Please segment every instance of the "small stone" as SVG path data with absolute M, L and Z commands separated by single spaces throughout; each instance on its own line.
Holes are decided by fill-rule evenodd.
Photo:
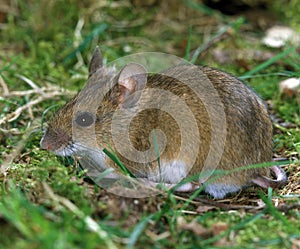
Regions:
M 300 92 L 300 78 L 290 78 L 280 82 L 279 84 L 280 94 L 291 98 L 292 97 L 296 95 L 299 90 Z
M 273 27 L 267 30 L 266 33 L 265 37 L 263 39 L 263 43 L 267 46 L 274 48 L 284 47 L 283 46 L 287 43 L 298 44 L 300 40 L 300 36 L 292 29 L 288 27 L 284 26 L 273 26 Z

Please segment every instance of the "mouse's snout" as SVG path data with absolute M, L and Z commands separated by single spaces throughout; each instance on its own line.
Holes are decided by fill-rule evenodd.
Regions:
M 49 138 L 48 139 L 45 133 L 40 142 L 40 146 L 43 150 L 44 149 L 52 151 L 53 150 L 52 145 L 52 143 Z
M 63 131 L 59 129 L 57 130 L 47 129 L 42 138 L 40 142 L 40 144 L 41 148 L 54 152 L 55 152 L 65 147 L 69 144 L 71 139 L 70 136 Z

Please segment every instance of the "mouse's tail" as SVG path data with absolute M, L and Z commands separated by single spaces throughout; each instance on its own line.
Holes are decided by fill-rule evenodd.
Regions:
M 268 188 L 269 187 L 274 188 L 278 188 L 286 184 L 286 183 L 288 179 L 285 171 L 279 166 L 273 166 L 269 168 L 274 174 L 276 178 L 277 179 L 272 179 L 268 177 L 264 176 L 259 176 L 253 179 L 252 178 L 252 182 L 264 188 Z

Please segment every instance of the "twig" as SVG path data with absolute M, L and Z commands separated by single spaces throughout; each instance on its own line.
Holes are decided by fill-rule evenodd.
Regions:
M 82 43 L 82 37 L 81 32 L 84 25 L 84 20 L 83 18 L 79 18 L 79 19 L 76 26 L 74 33 L 75 38 L 74 41 L 74 47 L 76 48 L 80 46 L 80 43 Z M 84 60 L 80 51 L 79 50 L 76 54 L 76 55 L 78 62 L 77 61 L 76 66 L 80 65 L 78 66 L 84 65 Z
M 216 35 L 215 35 L 205 44 L 200 46 L 195 50 L 191 56 L 190 62 L 192 63 L 196 63 L 195 62 L 200 55 L 201 54 L 205 51 L 209 49 L 211 47 L 216 43 L 221 40 L 229 36 L 229 31 L 231 28 L 231 26 L 221 29 Z
M 16 128 L 6 129 L 4 129 L 0 127 L 0 131 L 5 134 L 20 135 L 23 133 L 21 132 L 20 131 L 20 130 Z
M 1 119 L 0 120 L 0 125 L 1 125 L 7 122 L 11 122 L 17 119 L 22 113 L 24 111 L 28 108 L 30 113 L 30 108 L 31 108 L 35 105 L 47 99 L 54 98 L 52 97 L 64 95 L 67 93 L 71 93 L 69 92 L 64 92 L 60 89 L 56 87 L 50 87 L 48 88 L 35 88 L 34 90 L 22 91 L 16 91 L 8 93 L 8 96 L 23 96 L 35 93 L 39 93 L 41 95 L 35 99 L 30 101 L 24 105 L 17 108 L 14 112 L 10 113 L 9 113 Z
M 11 122 L 15 120 L 20 116 L 23 111 L 43 101 L 44 100 L 52 97 L 58 95 L 58 93 L 53 93 L 49 94 L 45 94 L 41 96 L 34 100 L 32 100 L 24 105 L 18 108 L 13 112 L 8 114 L 1 119 L 0 120 L 0 125 L 7 122 Z
M 234 27 L 240 24 L 244 21 L 243 18 L 238 18 L 238 19 L 229 24 L 222 28 L 213 36 L 210 39 L 207 43 L 198 47 L 193 54 L 190 60 L 191 63 L 195 63 L 200 54 L 207 50 L 217 42 L 221 40 L 231 36 L 231 34 L 234 29 Z
M 7 122 L 11 122 L 17 119 L 21 115 L 23 111 L 28 110 L 31 118 L 33 119 L 33 112 L 31 108 L 35 105 L 47 99 L 53 98 L 53 97 L 67 94 L 71 93 L 69 91 L 65 91 L 55 86 L 50 85 L 47 87 L 40 88 L 30 80 L 26 82 L 35 89 L 24 91 L 17 91 L 9 92 L 8 88 L 6 84 L 0 76 L 0 84 L 3 89 L 4 97 L 11 96 L 26 96 L 32 94 L 40 94 L 37 98 L 30 101 L 24 105 L 19 107 L 14 111 L 5 115 L 5 116 L 0 119 L 0 126 Z M 25 134 L 25 138 L 20 140 L 12 152 L 8 155 L 6 157 L 3 162 L 0 166 L 0 174 L 5 175 L 8 169 L 13 161 L 20 153 L 24 147 L 25 142 L 35 128 L 31 128 L 26 130 Z M 8 134 L 20 135 L 22 134 L 19 129 L 13 128 L 8 130 L 0 127 L 0 132 Z
M 25 96 L 38 93 L 42 92 L 46 92 L 45 91 L 50 89 L 43 87 L 42 88 L 29 90 L 21 91 L 14 91 L 8 92 L 3 94 L 4 97 L 21 96 Z
M 289 210 L 296 209 L 300 209 L 300 202 L 296 203 L 288 204 L 278 206 L 277 209 L 280 211 L 286 213 L 284 214 L 288 213 Z

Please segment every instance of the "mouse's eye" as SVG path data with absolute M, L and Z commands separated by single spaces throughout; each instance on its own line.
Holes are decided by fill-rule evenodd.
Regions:
M 80 126 L 83 127 L 87 127 L 93 124 L 94 122 L 94 115 L 88 112 L 81 112 L 76 114 L 75 123 Z

